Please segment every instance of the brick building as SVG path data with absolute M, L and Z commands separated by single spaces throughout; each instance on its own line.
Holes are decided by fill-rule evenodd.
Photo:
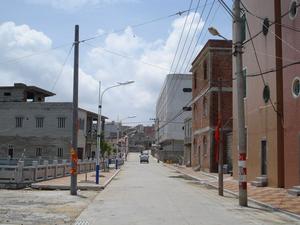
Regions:
M 226 143 L 230 144 L 232 140 L 226 141 L 231 138 L 232 124 L 231 122 L 232 112 L 232 42 L 223 40 L 209 40 L 202 49 L 193 62 L 191 71 L 193 74 L 192 93 L 193 97 L 192 118 L 192 142 L 191 165 L 193 168 L 211 172 L 217 171 L 217 164 L 216 160 L 217 154 L 214 136 L 215 129 L 218 122 L 218 79 L 221 77 L 223 81 L 222 84 L 222 112 L 224 128 L 224 163 L 231 165 L 231 147 Z

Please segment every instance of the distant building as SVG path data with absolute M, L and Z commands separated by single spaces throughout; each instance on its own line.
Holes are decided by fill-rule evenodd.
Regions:
M 4 87 L 0 87 L 0 155 L 1 158 L 5 158 L 18 159 L 22 158 L 27 159 L 69 159 L 72 139 L 72 102 L 45 102 L 45 98 L 55 94 L 35 86 L 29 86 L 19 83 L 12 86 Z M 93 124 L 97 123 L 97 114 L 83 109 L 78 109 L 78 157 L 81 159 L 92 157 L 94 156 L 96 147 L 96 132 L 93 128 Z
M 184 130 L 182 129 L 184 124 L 184 119 L 190 115 L 191 115 L 191 112 L 183 112 L 182 108 L 188 104 L 191 99 L 191 93 L 184 93 L 183 88 L 192 88 L 192 74 L 168 74 L 166 78 L 160 94 L 156 104 L 156 133 L 156 140 L 160 146 L 160 150 L 156 152 L 161 160 L 170 160 L 174 162 L 183 162 L 184 142 Z
M 187 117 L 184 122 L 184 165 L 189 166 L 191 166 L 191 162 L 192 148 L 192 119 L 191 117 Z
M 193 126 L 192 142 L 191 165 L 196 170 L 200 169 L 209 172 L 217 172 L 218 151 L 214 137 L 215 132 L 218 122 L 218 94 L 219 78 L 223 78 L 222 87 L 222 112 L 224 149 L 224 164 L 231 166 L 231 144 L 232 120 L 232 63 L 232 42 L 223 40 L 208 40 L 208 41 L 192 63 L 193 83 L 192 89 L 193 97 L 192 122 Z

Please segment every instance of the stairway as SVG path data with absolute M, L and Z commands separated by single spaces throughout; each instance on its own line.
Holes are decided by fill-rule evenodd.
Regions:
M 295 196 L 300 196 L 300 186 L 295 186 L 290 189 L 288 189 L 288 194 Z
M 263 176 L 256 177 L 255 181 L 252 181 L 251 184 L 252 186 L 261 187 L 266 187 L 268 184 L 268 179 L 266 175 L 261 175 Z

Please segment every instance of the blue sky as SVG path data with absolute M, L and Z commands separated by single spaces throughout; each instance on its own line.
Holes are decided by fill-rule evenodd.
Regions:
M 80 95 L 80 106 L 93 111 L 97 111 L 97 102 L 98 80 L 102 81 L 103 87 L 107 87 L 119 81 L 130 80 L 135 80 L 136 83 L 127 87 L 117 88 L 108 92 L 104 99 L 103 108 L 104 113 L 112 120 L 116 120 L 118 116 L 122 118 L 131 115 L 137 115 L 136 121 L 147 121 L 155 116 L 155 103 L 164 79 L 169 70 L 184 22 L 186 14 L 167 18 L 142 26 L 134 28 L 132 25 L 158 18 L 167 16 L 189 8 L 190 0 L 50 0 L 3 0 L 1 6 L 0 23 L 0 75 L 6 77 L 0 81 L 0 85 L 11 85 L 15 82 L 22 82 L 33 85 L 38 85 L 46 89 L 53 90 L 57 95 L 51 101 L 71 101 L 72 87 L 72 52 L 64 66 L 62 66 L 73 41 L 74 24 L 80 24 L 80 39 L 91 37 L 98 34 L 107 33 L 100 37 L 80 46 L 80 74 L 81 78 Z M 199 28 L 195 26 L 206 0 L 200 0 L 199 8 L 192 26 L 190 36 L 195 30 L 196 36 L 195 40 L 187 39 L 194 44 L 204 24 L 203 37 L 208 25 L 212 24 L 227 38 L 231 39 L 231 19 L 219 5 L 216 0 L 211 15 L 206 22 L 205 19 L 213 0 L 208 0 Z M 37 53 L 66 43 L 64 47 L 42 54 Z M 211 35 L 207 34 L 201 43 L 197 45 L 197 52 Z M 193 12 L 191 12 L 187 23 L 192 22 Z M 118 56 L 112 52 L 131 58 L 130 59 Z M 193 9 L 199 0 L 193 0 Z M 18 58 L 32 54 L 37 54 L 31 57 Z M 113 33 L 121 28 L 126 28 L 121 32 Z M 19 59 L 13 62 L 7 62 L 13 59 Z M 231 1 L 227 2 L 231 7 Z

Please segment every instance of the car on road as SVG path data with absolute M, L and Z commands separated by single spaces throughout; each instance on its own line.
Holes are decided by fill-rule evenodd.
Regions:
M 149 154 L 141 153 L 139 157 L 140 157 L 140 163 L 147 162 L 145 163 L 149 163 Z

